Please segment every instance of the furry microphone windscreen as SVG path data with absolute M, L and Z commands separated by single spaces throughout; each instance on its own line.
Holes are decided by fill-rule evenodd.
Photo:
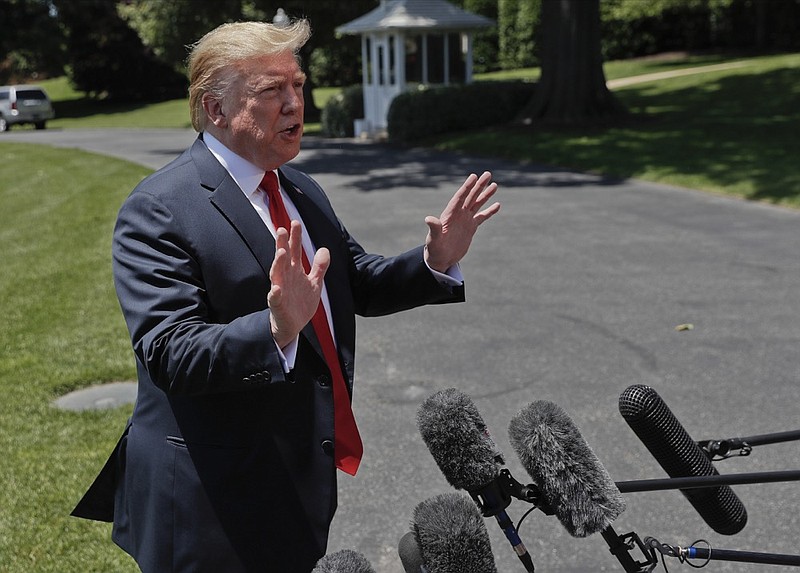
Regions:
M 541 491 L 544 498 L 567 531 L 574 537 L 584 537 L 603 530 L 625 510 L 625 503 L 621 493 L 568 415 L 555 403 L 544 401 L 536 401 L 520 411 L 511 421 L 509 427 L 509 438 L 522 464 Z
M 454 493 L 444 493 L 426 500 L 417 505 L 414 512 L 412 527 L 416 539 L 419 545 L 426 570 L 430 573 L 497 573 L 490 541 L 483 517 L 472 499 L 462 494 Z
M 469 397 L 453 388 L 437 392 L 424 401 L 419 408 L 417 418 L 418 427 L 422 437 L 438 466 L 449 483 L 455 488 L 470 491 L 478 489 L 495 479 L 499 474 L 500 469 L 495 446 L 488 434 L 487 428 L 477 409 Z
M 353 550 L 345 549 L 324 556 L 317 562 L 316 566 L 311 573 L 375 573 L 375 572 L 368 560 L 361 554 Z

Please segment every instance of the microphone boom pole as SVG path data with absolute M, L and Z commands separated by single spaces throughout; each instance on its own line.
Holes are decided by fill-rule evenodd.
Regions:
M 768 483 L 795 481 L 800 481 L 800 470 L 788 470 L 784 471 L 744 473 L 706 476 L 696 476 L 641 480 L 621 481 L 615 483 L 620 492 L 625 493 L 645 492 L 678 489 L 697 489 L 720 486 Z

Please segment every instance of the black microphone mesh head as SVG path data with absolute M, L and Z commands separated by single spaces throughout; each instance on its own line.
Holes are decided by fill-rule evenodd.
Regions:
M 499 464 L 495 457 L 497 453 L 494 444 L 488 434 L 487 427 L 470 398 L 453 387 L 433 394 L 421 404 L 417 416 L 418 427 L 422 437 L 438 466 L 449 483 L 455 488 L 470 491 L 478 489 L 495 479 L 499 474 Z
M 695 477 L 719 475 L 708 457 L 692 439 L 655 390 L 645 385 L 632 385 L 621 394 L 619 400 L 619 411 L 628 424 L 670 477 Z M 690 489 L 681 490 L 708 525 L 720 534 L 731 535 L 737 533 L 743 529 L 747 521 L 746 511 L 742 503 L 730 487 L 722 486 L 714 488 Z
M 368 560 L 361 554 L 353 550 L 345 549 L 323 556 L 317 563 L 311 573 L 375 573 L 375 572 Z
M 496 573 L 496 567 L 488 534 L 483 517 L 472 499 L 458 493 L 444 493 L 426 500 L 417 505 L 414 512 L 412 527 L 421 552 L 425 567 L 428 573 Z
M 603 530 L 625 510 L 625 502 L 617 487 L 568 415 L 555 403 L 544 401 L 532 402 L 511 420 L 509 427 L 510 440 L 522 464 L 541 491 L 544 499 L 570 534 L 576 537 L 583 537 Z
M 401 539 L 398 545 L 398 553 L 405 572 L 406 573 L 424 573 L 426 570 L 421 550 L 414 531 L 408 531 Z

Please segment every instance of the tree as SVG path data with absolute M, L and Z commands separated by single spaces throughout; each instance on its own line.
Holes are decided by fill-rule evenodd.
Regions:
M 30 78 L 63 74 L 64 56 L 62 47 L 63 37 L 57 21 L 50 9 L 50 4 L 45 0 L 0 0 L 0 83 L 25 81 Z
M 305 89 L 306 121 L 315 121 L 319 119 L 320 110 L 314 104 L 312 93 L 315 82 L 315 72 L 321 73 L 322 64 L 334 69 L 326 69 L 326 84 L 330 78 L 360 78 L 360 45 L 357 38 L 336 39 L 336 27 L 367 12 L 378 5 L 378 0 L 350 0 L 346 2 L 310 2 L 306 0 L 220 0 L 208 1 L 186 0 L 117 0 L 120 12 L 130 26 L 135 29 L 149 48 L 167 64 L 177 69 L 182 67 L 186 57 L 186 46 L 195 42 L 203 35 L 222 23 L 240 20 L 272 21 L 280 6 L 290 18 L 306 17 L 310 22 L 314 33 L 300 53 L 308 78 Z M 314 58 L 317 49 L 324 53 Z
M 243 19 L 245 15 L 241 0 L 220 0 L 208 1 L 186 0 L 128 0 L 117 2 L 117 12 L 138 34 L 145 45 L 162 61 L 178 70 L 182 70 L 188 54 L 186 46 L 200 39 L 204 34 L 220 24 Z
M 541 77 L 533 97 L 523 110 L 519 119 L 524 124 L 539 122 L 566 124 L 590 122 L 617 117 L 625 113 L 625 109 L 607 88 L 602 64 L 600 34 L 599 0 L 542 0 L 541 13 L 542 34 Z
M 537 40 L 540 34 L 539 17 L 541 0 L 498 0 L 498 15 L 497 20 L 499 48 L 499 61 L 501 69 L 513 69 L 538 65 L 537 53 L 538 49 Z
M 153 52 L 145 47 L 137 33 L 126 24 L 117 13 L 115 0 L 83 0 L 77 3 L 66 0 L 54 0 L 59 19 L 67 31 L 66 46 L 69 64 L 70 79 L 75 88 L 95 97 L 120 101 L 158 101 L 186 96 L 186 80 L 184 76 L 154 57 Z

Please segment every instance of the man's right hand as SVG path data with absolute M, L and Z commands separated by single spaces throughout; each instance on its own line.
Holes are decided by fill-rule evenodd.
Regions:
M 292 221 L 290 232 L 283 228 L 278 229 L 276 235 L 276 252 L 270 271 L 271 288 L 266 297 L 270 311 L 270 323 L 272 336 L 279 348 L 283 348 L 297 338 L 300 332 L 311 320 L 320 302 L 324 277 L 330 263 L 330 252 L 325 248 L 319 249 L 314 256 L 310 271 L 307 275 L 303 267 L 302 228 L 298 221 Z

